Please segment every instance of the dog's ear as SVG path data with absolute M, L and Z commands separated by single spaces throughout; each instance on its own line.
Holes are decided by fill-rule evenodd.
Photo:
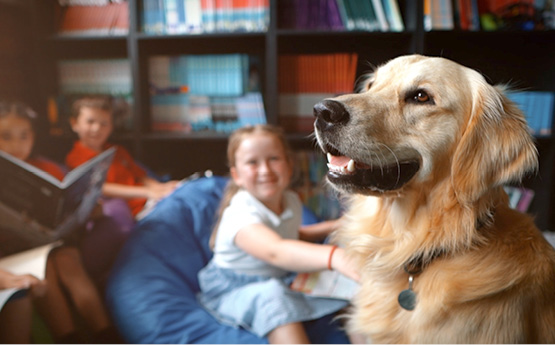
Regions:
M 473 102 L 473 110 L 455 152 L 452 163 L 452 182 L 458 201 L 464 205 L 468 205 L 478 200 L 489 187 L 502 185 L 510 181 L 520 180 L 526 172 L 537 169 L 537 150 L 523 114 L 516 105 L 507 98 L 502 87 L 494 87 L 483 81 L 474 89 Z

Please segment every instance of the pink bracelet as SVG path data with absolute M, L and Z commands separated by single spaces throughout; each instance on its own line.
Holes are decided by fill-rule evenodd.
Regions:
M 335 251 L 338 247 L 337 245 L 333 245 L 332 247 L 329 255 L 328 262 L 327 266 L 328 270 L 332 270 L 332 258 Z

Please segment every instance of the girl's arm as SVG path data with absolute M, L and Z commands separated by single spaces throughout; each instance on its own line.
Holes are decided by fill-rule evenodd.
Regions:
M 104 183 L 102 190 L 103 195 L 110 197 L 115 197 L 127 199 L 136 198 L 147 198 L 148 191 L 146 186 L 134 186 L 122 184 L 112 183 Z
M 359 280 L 359 274 L 353 261 L 349 260 L 346 256 L 343 248 L 336 248 L 332 245 L 326 245 L 316 244 L 298 240 L 283 239 L 275 232 L 262 224 L 254 224 L 245 227 L 238 232 L 235 238 L 235 242 L 239 248 L 253 256 L 270 264 L 287 270 L 299 272 L 315 271 L 329 269 L 328 265 L 346 276 L 355 280 Z

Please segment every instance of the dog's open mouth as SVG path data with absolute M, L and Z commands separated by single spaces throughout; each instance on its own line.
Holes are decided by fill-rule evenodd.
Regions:
M 420 167 L 420 163 L 418 159 L 411 159 L 401 160 L 383 165 L 372 164 L 372 165 L 356 161 L 344 155 L 332 148 L 327 148 L 328 170 L 327 179 L 339 188 L 349 192 L 365 194 L 380 194 L 389 191 L 397 190 L 406 184 L 418 171 Z

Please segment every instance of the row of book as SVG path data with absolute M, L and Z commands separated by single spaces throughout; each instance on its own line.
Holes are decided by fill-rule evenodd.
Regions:
M 280 28 L 303 29 L 342 30 L 385 31 L 399 32 L 404 30 L 404 25 L 397 0 L 370 0 L 366 1 L 354 0 L 280 0 L 278 3 L 278 19 Z
M 429 0 L 424 0 L 424 27 L 426 31 L 437 30 L 452 30 L 456 29 L 473 31 L 480 30 L 488 31 L 503 30 L 532 30 L 555 29 L 555 2 L 539 0 Z
M 221 32 L 262 32 L 267 30 L 269 22 L 269 0 L 142 0 L 142 28 L 144 33 L 151 34 L 187 34 Z
M 64 94 L 81 93 L 104 93 L 116 95 L 131 95 L 132 89 L 131 67 L 128 59 L 85 59 L 81 60 L 60 60 L 57 65 L 58 69 L 58 77 L 60 92 Z
M 129 6 L 128 1 L 104 1 L 90 1 L 76 2 L 66 1 L 60 2 L 64 5 L 60 9 L 60 20 L 58 28 L 58 33 L 63 36 L 112 35 L 127 35 L 129 31 Z
M 508 94 L 509 98 L 518 105 L 525 115 L 532 134 L 537 137 L 549 137 L 552 135 L 553 119 L 555 112 L 555 93 L 551 92 L 529 91 L 523 91 L 521 92 L 512 92 Z
M 247 124 L 266 123 L 266 117 L 262 97 L 257 80 L 257 59 L 244 54 L 220 54 L 213 55 L 154 56 L 149 59 L 149 81 L 151 97 L 151 127 L 153 131 L 176 131 L 186 133 L 204 131 L 211 131 L 228 133 Z
M 229 97 L 198 95 L 193 95 L 184 93 L 151 95 L 151 129 L 155 132 L 170 132 L 189 133 L 206 131 L 220 133 L 230 133 L 237 129 L 245 126 L 266 123 L 266 118 L 262 96 L 259 92 L 249 92 L 241 96 Z
M 311 54 L 289 55 L 280 55 L 278 63 L 279 72 L 280 76 L 278 85 L 280 93 L 295 93 L 326 92 L 339 93 L 352 92 L 354 88 L 354 84 L 358 61 L 358 55 L 355 53 L 335 53 L 331 54 Z
M 325 98 L 333 97 L 339 94 L 354 92 L 355 82 L 358 59 L 357 54 L 349 53 L 337 53 L 335 54 L 313 55 L 284 55 L 280 56 L 278 65 L 280 78 L 278 86 L 279 94 L 278 105 L 279 123 L 286 131 L 306 133 L 313 130 L 313 106 Z
M 149 85 L 153 94 L 184 92 L 196 95 L 221 96 L 236 96 L 244 94 L 249 87 L 250 66 L 256 62 L 246 54 L 214 54 L 210 55 L 157 56 L 149 57 Z

